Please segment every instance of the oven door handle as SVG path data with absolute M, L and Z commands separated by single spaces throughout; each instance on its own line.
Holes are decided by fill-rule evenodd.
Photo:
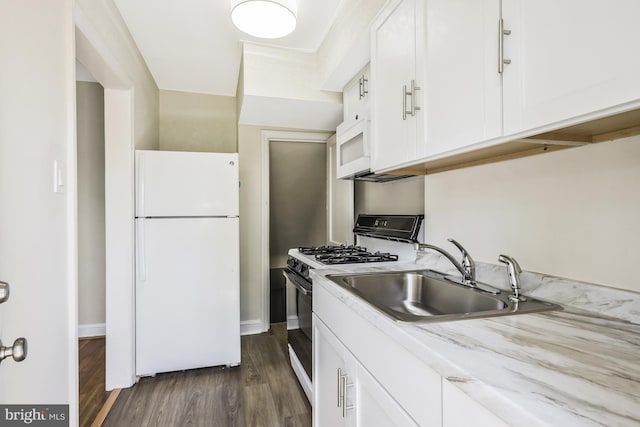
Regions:
M 285 276 L 295 287 L 297 289 L 306 296 L 310 296 L 312 295 L 312 291 L 308 289 L 307 289 L 300 283 L 300 279 L 293 274 L 288 272 L 286 269 L 283 273 Z

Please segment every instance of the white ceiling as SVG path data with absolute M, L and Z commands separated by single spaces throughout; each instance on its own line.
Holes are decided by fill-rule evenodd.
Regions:
M 241 41 L 243 40 L 314 52 L 318 49 L 332 24 L 343 0 L 298 0 L 298 22 L 296 30 L 288 36 L 274 40 L 262 40 L 246 35 L 235 28 L 230 19 L 230 0 L 114 0 L 120 11 L 159 88 L 163 89 L 231 96 L 235 96 L 241 56 Z

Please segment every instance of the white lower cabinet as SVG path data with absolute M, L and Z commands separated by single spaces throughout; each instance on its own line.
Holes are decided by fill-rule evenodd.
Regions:
M 366 427 L 373 426 L 441 426 L 441 376 L 422 361 L 321 286 L 314 286 L 313 310 L 313 378 L 314 388 L 313 425 L 319 427 L 349 425 Z
M 443 379 L 442 386 L 442 397 L 443 401 L 442 418 L 442 423 L 443 427 L 508 427 L 508 425 L 501 420 L 448 381 Z
M 318 317 L 314 315 L 313 319 L 314 361 L 314 399 L 313 422 L 315 426 L 365 426 L 369 427 L 408 426 L 418 426 L 403 409 L 358 361 Z
M 425 427 L 505 427 L 509 425 L 471 398 L 388 335 L 361 316 L 349 306 L 322 286 L 314 286 L 313 311 L 313 383 L 314 387 L 313 426 L 318 427 L 349 426 L 376 427 L 420 426 Z

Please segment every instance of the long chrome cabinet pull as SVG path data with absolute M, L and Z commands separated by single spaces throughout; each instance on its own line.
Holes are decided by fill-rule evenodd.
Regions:
M 341 382 L 342 376 L 342 372 L 340 368 L 338 368 L 337 371 L 337 388 L 338 386 L 337 393 L 337 407 L 340 408 L 342 403 L 342 380 Z
M 416 111 L 420 110 L 420 107 L 416 106 L 415 103 L 416 91 L 421 89 L 417 86 L 415 84 L 415 80 L 411 80 L 411 115 L 415 117 Z
M 504 35 L 511 35 L 511 30 L 504 30 L 504 21 L 501 17 L 499 20 L 499 50 L 498 54 L 499 58 L 498 67 L 498 71 L 501 75 L 503 73 L 505 64 L 511 64 L 511 59 L 504 59 Z
M 407 86 L 403 84 L 403 120 L 407 120 L 407 115 L 411 115 L 413 118 L 416 114 L 416 111 L 420 111 L 420 107 L 416 106 L 415 103 L 416 91 L 422 89 L 416 85 L 415 80 L 411 80 L 410 91 L 407 91 Z M 406 99 L 408 95 L 411 100 L 410 104 L 410 108 L 411 109 L 407 110 Z
M 368 92 L 366 89 L 365 84 L 366 83 L 368 82 L 368 78 L 367 80 L 364 75 L 359 79 L 359 98 L 360 100 L 363 99 Z
M 341 377 L 342 383 L 342 391 L 343 389 L 342 397 L 343 401 L 342 402 L 342 417 L 346 419 L 347 413 L 347 411 L 352 409 L 355 407 L 352 405 L 347 405 L 347 395 L 346 391 L 347 387 L 351 387 L 354 385 L 352 384 L 347 384 L 348 378 L 346 374 Z
M 403 120 L 406 120 L 408 112 L 407 110 L 406 103 L 406 96 L 411 94 L 407 92 L 407 86 L 405 85 L 403 85 L 402 93 L 403 101 L 402 109 L 403 113 Z

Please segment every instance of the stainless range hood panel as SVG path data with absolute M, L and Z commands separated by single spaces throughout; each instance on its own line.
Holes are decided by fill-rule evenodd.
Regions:
M 414 175 L 400 175 L 394 174 L 374 173 L 367 169 L 367 170 L 359 172 L 350 176 L 342 178 L 350 180 L 370 182 L 387 182 L 394 181 L 407 178 L 414 177 Z

